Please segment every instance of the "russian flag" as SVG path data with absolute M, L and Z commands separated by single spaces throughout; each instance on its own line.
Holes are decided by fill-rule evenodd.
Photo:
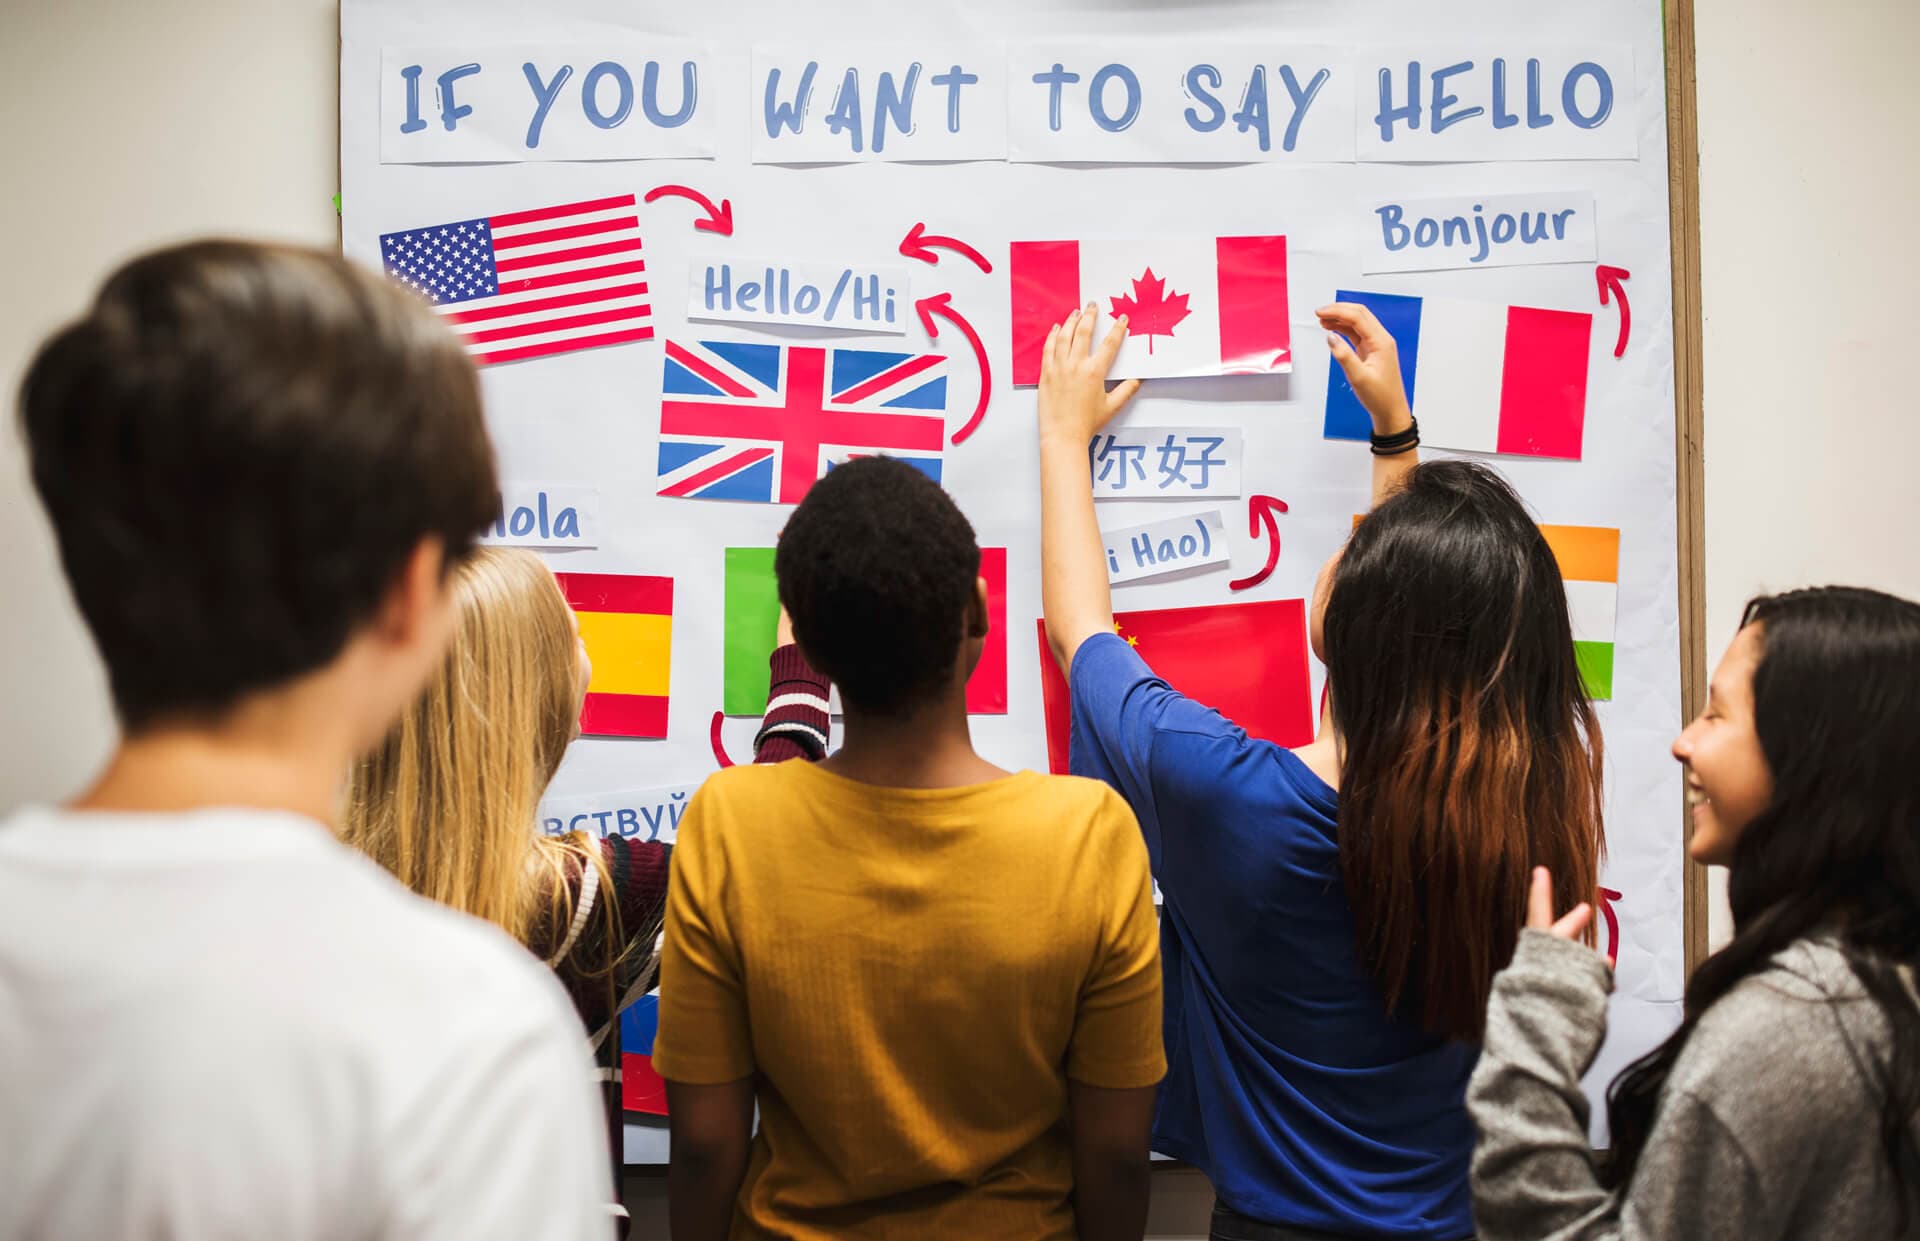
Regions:
M 1291 370 L 1288 315 L 1286 237 L 1275 235 L 1134 240 L 1013 242 L 1010 251 L 1012 383 L 1031 386 L 1039 381 L 1042 348 L 1050 328 L 1090 302 L 1098 305 L 1097 333 L 1103 336 L 1119 313 L 1129 315 L 1129 334 L 1111 372 L 1114 378 L 1198 376 L 1237 373 L 1283 373 Z
M 1470 301 L 1341 290 L 1335 300 L 1368 306 L 1397 341 L 1405 388 L 1425 445 L 1466 451 L 1575 459 L 1581 457 L 1592 314 Z M 1331 365 L 1323 431 L 1328 438 L 1365 440 L 1371 433 L 1371 421 L 1339 366 Z

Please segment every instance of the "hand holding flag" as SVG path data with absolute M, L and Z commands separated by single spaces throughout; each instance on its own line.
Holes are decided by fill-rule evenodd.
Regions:
M 1098 347 L 1091 346 L 1098 315 L 1097 306 L 1091 303 L 1051 329 L 1042 348 L 1042 367 L 1038 390 L 1038 420 L 1042 438 L 1057 435 L 1074 443 L 1076 453 L 1084 452 L 1084 446 L 1138 391 L 1140 379 L 1123 380 L 1109 392 L 1105 380 L 1127 335 L 1128 317 L 1121 315 Z
M 1372 418 L 1374 433 L 1384 435 L 1400 432 L 1410 425 L 1411 415 L 1400 367 L 1397 344 L 1370 308 L 1356 302 L 1337 302 L 1320 308 L 1316 313 L 1322 327 L 1327 330 L 1329 347 L 1362 405 Z

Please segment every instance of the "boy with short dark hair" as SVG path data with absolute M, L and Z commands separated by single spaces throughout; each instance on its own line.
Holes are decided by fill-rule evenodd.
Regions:
M 21 810 L 0 832 L 0 1238 L 572 1238 L 608 1235 L 606 1163 L 583 1036 L 551 974 L 504 934 L 419 899 L 331 836 L 349 762 L 379 739 L 438 662 L 452 617 L 446 575 L 495 512 L 498 491 L 474 371 L 457 342 L 423 305 L 375 276 L 319 251 L 209 241 L 153 253 L 116 271 L 86 314 L 45 343 L 22 384 L 21 418 L 35 485 L 51 519 L 66 574 L 105 664 L 124 736 L 99 780 L 68 808 Z
M 821 762 L 733 768 L 709 779 L 681 820 L 670 887 L 655 1067 L 667 1081 L 674 1143 L 669 1178 L 675 1241 L 774 1236 L 809 1239 L 877 1237 L 1137 1240 L 1144 1230 L 1153 1088 L 1163 1075 L 1158 940 L 1145 849 L 1132 815 L 1113 791 L 1093 781 L 1002 771 L 975 754 L 969 736 L 964 693 L 988 628 L 975 534 L 947 494 L 912 465 L 876 457 L 837 467 L 815 485 L 788 522 L 775 557 L 780 596 L 805 659 L 839 686 L 845 713 L 845 747 Z

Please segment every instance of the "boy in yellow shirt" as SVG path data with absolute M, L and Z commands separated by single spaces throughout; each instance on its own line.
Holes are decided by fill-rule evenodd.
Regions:
M 1002 771 L 977 755 L 970 744 L 964 691 L 988 628 L 974 531 L 944 491 L 910 464 L 877 457 L 840 466 L 818 482 L 792 516 L 775 555 L 779 593 L 805 657 L 838 685 L 845 711 L 845 747 L 822 762 L 732 768 L 709 779 L 680 825 L 668 905 L 655 1068 L 667 1082 L 672 1127 L 671 1210 L 675 1241 L 762 1238 L 1138 1239 L 1144 1230 L 1153 1088 L 1166 1071 L 1160 1033 L 1161 973 L 1146 851 L 1133 815 L 1111 788 L 1089 780 Z

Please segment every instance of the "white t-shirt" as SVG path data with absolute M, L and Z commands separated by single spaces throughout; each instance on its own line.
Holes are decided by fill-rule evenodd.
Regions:
M 164 815 L 22 811 L 0 825 L 0 1241 L 270 1238 L 277 1241 L 443 1238 L 564 1241 L 611 1236 L 605 1126 L 583 1033 L 562 988 L 536 958 L 495 928 L 420 899 L 312 820 L 285 813 L 231 809 Z

